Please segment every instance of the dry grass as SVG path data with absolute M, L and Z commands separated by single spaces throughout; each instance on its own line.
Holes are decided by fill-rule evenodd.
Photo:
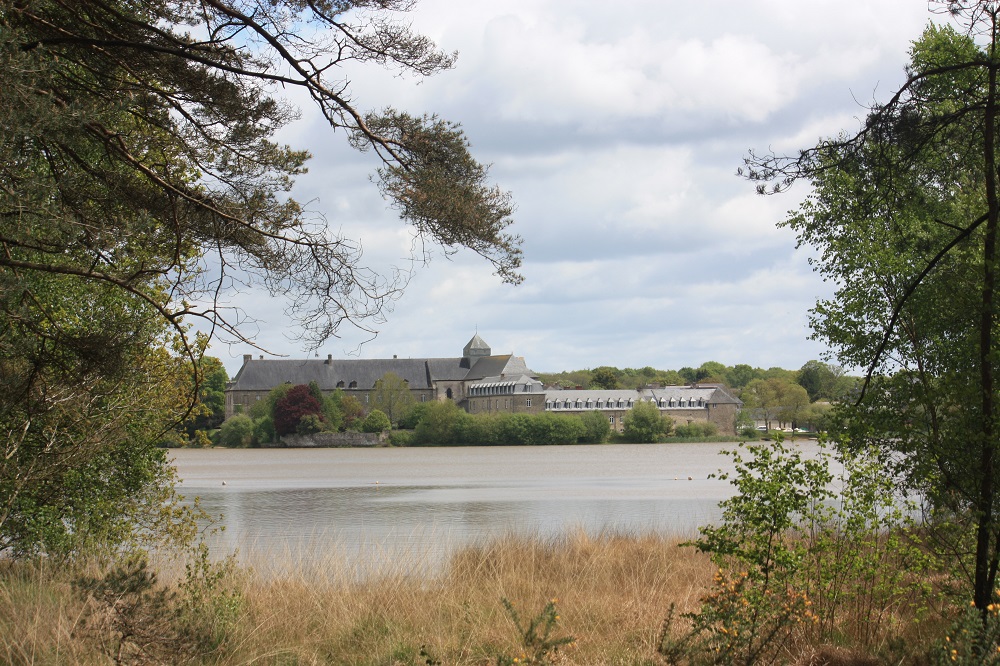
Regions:
M 500 600 L 509 599 L 525 618 L 535 615 L 551 598 L 558 598 L 560 635 L 572 634 L 578 643 L 560 656 L 570 664 L 656 664 L 656 640 L 667 608 L 673 603 L 683 610 L 694 609 L 713 572 L 707 559 L 673 540 L 654 536 L 588 535 L 580 531 L 557 539 L 512 536 L 456 552 L 435 575 L 412 575 L 412 563 L 359 578 L 357 567 L 334 554 L 324 559 L 307 558 L 277 571 L 267 562 L 262 574 L 249 567 L 239 568 L 231 582 L 241 598 L 239 617 L 227 629 L 223 646 L 206 661 L 221 664 L 425 664 L 420 648 L 445 664 L 494 664 L 498 654 L 516 655 L 521 651 L 515 629 Z M 85 604 L 73 590 L 69 575 L 37 565 L 9 565 L 0 572 L 0 661 L 12 664 L 111 663 L 94 638 L 83 631 Z
M 661 537 L 590 536 L 581 532 L 551 540 L 514 536 L 457 552 L 438 576 L 419 578 L 388 572 L 354 583 L 354 570 L 345 571 L 332 561 L 306 567 L 299 575 L 256 577 L 243 586 L 245 615 L 234 635 L 227 663 L 245 663 L 251 656 L 265 654 L 299 663 L 413 664 L 420 646 L 445 664 L 495 664 L 497 654 L 518 655 L 520 648 L 514 627 L 500 600 L 509 599 L 525 618 L 540 611 L 550 599 L 559 598 L 560 632 L 577 637 L 577 645 L 566 657 L 568 663 L 634 664 L 655 662 L 656 639 L 666 610 L 672 602 L 684 609 L 693 609 L 712 574 L 708 559 Z
M 496 665 L 498 655 L 519 656 L 522 646 L 501 600 L 508 599 L 525 619 L 538 614 L 550 599 L 557 598 L 560 617 L 558 635 L 573 635 L 578 643 L 558 654 L 560 664 L 663 664 L 656 651 L 664 617 L 673 603 L 678 613 L 696 610 L 716 571 L 707 557 L 664 536 L 572 533 L 553 539 L 514 535 L 457 551 L 442 564 L 431 554 L 398 557 L 375 570 L 354 558 L 332 551 L 317 557 L 315 545 L 307 555 L 253 556 L 243 558 L 257 566 L 241 565 L 224 584 L 237 595 L 236 614 L 223 618 L 220 647 L 200 662 L 224 665 L 263 664 L 350 664 L 379 666 L 428 664 L 420 648 L 444 665 Z M 97 634 L 87 620 L 87 605 L 71 584 L 75 574 L 41 563 L 0 563 L 0 664 L 110 664 L 117 637 Z M 875 664 L 864 652 L 813 643 L 798 641 L 789 661 L 802 666 Z M 889 612 L 907 627 L 896 627 L 914 654 L 929 638 L 915 634 L 919 628 L 908 614 L 893 606 Z M 843 646 L 860 645 L 859 636 L 844 636 Z M 198 619 L 202 628 L 213 625 L 213 615 Z

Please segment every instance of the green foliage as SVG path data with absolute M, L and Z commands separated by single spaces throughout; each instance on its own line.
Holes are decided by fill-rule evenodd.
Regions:
M 356 430 L 360 428 L 360 425 L 365 415 L 364 407 L 361 403 L 354 395 L 340 393 L 337 405 L 342 416 L 343 430 Z
M 679 425 L 674 428 L 674 435 L 678 437 L 687 438 L 712 437 L 718 434 L 718 428 L 714 423 L 703 421 L 695 421 L 689 424 Z
M 650 443 L 657 442 L 663 436 L 669 433 L 672 427 L 672 420 L 668 417 L 662 416 L 657 406 L 650 402 L 639 400 L 624 416 L 624 427 L 622 436 L 625 441 L 639 443 Z
M 391 429 L 391 423 L 388 416 L 382 410 L 374 409 L 368 413 L 363 421 L 361 427 L 362 432 L 371 433 L 379 433 Z
M 219 444 L 228 447 L 246 447 L 250 445 L 254 434 L 254 422 L 250 417 L 244 414 L 236 414 L 224 422 L 219 432 Z
M 458 439 L 461 431 L 461 422 L 470 417 L 451 401 L 436 401 L 429 404 L 424 417 L 417 425 L 414 432 L 414 442 L 419 445 L 434 445 L 443 446 L 463 443 Z
M 590 388 L 595 389 L 600 389 L 611 390 L 619 388 L 619 371 L 615 368 L 605 366 L 593 369 L 591 377 Z
M 397 425 L 398 428 L 411 430 L 415 429 L 420 420 L 424 417 L 431 403 L 425 402 L 420 402 L 413 405 L 400 419 Z
M 850 630 L 862 649 L 874 650 L 885 644 L 900 627 L 893 620 L 905 611 L 916 620 L 926 610 L 933 593 L 927 581 L 928 573 L 941 570 L 942 563 L 927 554 L 915 531 L 909 530 L 908 505 L 894 493 L 893 483 L 876 451 L 853 452 L 841 447 L 832 458 L 844 469 L 835 486 L 830 454 L 822 447 L 817 457 L 807 457 L 780 442 L 747 446 L 748 459 L 739 451 L 729 452 L 734 461 L 735 473 L 718 475 L 732 482 L 738 494 L 722 502 L 723 516 L 721 524 L 701 528 L 701 537 L 692 544 L 710 554 L 719 571 L 698 612 L 684 615 L 688 628 L 678 634 L 670 617 L 659 650 L 672 663 L 771 664 L 795 642 L 806 639 L 812 644 L 841 640 Z
M 1000 664 L 1000 611 L 1000 604 L 992 603 L 987 608 L 986 617 L 971 605 L 963 608 L 960 616 L 948 629 L 943 639 L 931 650 L 929 662 L 934 666 L 948 666 L 955 664 L 962 666 L 995 666 Z
M 371 396 L 371 407 L 382 411 L 389 419 L 391 423 L 397 424 L 412 410 L 415 403 L 407 382 L 394 373 L 388 372 L 376 381 Z
M 838 416 L 856 443 L 897 451 L 893 475 L 929 500 L 937 515 L 949 518 L 928 525 L 942 551 L 974 554 L 972 563 L 962 559 L 981 614 L 992 600 L 1000 567 L 1000 395 L 996 390 L 1000 365 L 1000 328 L 997 324 L 998 244 L 1000 237 L 1000 201 L 996 189 L 1000 143 L 995 127 L 1000 108 L 996 53 L 1000 43 L 1000 7 L 990 2 L 949 2 L 946 7 L 957 26 L 931 22 L 911 47 L 906 83 L 883 104 L 873 105 L 857 132 L 826 139 L 790 158 L 749 155 L 746 173 L 763 190 L 780 191 L 799 178 L 810 181 L 811 194 L 783 225 L 795 231 L 799 244 L 817 249 L 816 271 L 837 288 L 833 297 L 816 303 L 811 322 L 815 334 L 844 366 L 866 368 L 867 379 Z
M 233 569 L 232 559 L 214 562 L 211 558 L 203 542 L 187 552 L 184 576 L 175 592 L 158 583 L 156 574 L 150 570 L 145 556 L 135 555 L 118 561 L 100 576 L 80 575 L 73 587 L 90 602 L 81 629 L 101 644 L 114 663 L 185 663 L 218 651 L 242 610 L 242 599 L 230 583 Z
M 275 434 L 272 420 L 269 416 L 265 416 L 254 422 L 254 426 L 252 440 L 252 444 L 257 445 L 272 443 L 275 441 Z
M 575 639 L 571 636 L 552 636 L 557 627 L 560 618 L 556 606 L 558 599 L 551 599 L 540 612 L 525 624 L 514 607 L 506 598 L 501 601 L 517 631 L 522 652 L 516 657 L 501 655 L 497 657 L 496 666 L 512 666 L 516 664 L 540 665 L 558 663 L 558 652 L 561 647 L 575 645 Z
M 580 439 L 580 443 L 603 443 L 607 441 L 610 435 L 611 429 L 609 420 L 607 416 L 598 410 L 583 413 L 579 417 L 583 425 L 584 432 Z
M 295 434 L 308 435 L 321 432 L 328 431 L 329 429 L 323 417 L 319 414 L 305 414 L 300 418 L 295 430 Z

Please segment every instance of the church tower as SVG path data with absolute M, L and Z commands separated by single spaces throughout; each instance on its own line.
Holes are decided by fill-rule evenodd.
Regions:
M 490 356 L 492 352 L 489 346 L 477 333 L 465 346 L 463 352 L 463 366 L 471 368 L 479 358 Z

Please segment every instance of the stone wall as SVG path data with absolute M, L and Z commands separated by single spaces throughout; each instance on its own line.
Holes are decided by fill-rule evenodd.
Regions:
M 345 432 L 327 432 L 308 435 L 287 435 L 281 438 L 280 442 L 276 444 L 268 444 L 263 446 L 274 448 L 323 448 L 346 447 L 367 447 L 382 446 L 386 444 L 388 438 L 386 433 L 365 433 L 349 431 Z

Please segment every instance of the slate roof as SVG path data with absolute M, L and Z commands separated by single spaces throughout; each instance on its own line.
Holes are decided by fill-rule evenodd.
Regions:
M 252 359 L 246 362 L 234 378 L 230 389 L 240 391 L 266 391 L 282 383 L 307 384 L 314 380 L 324 390 L 334 390 L 342 380 L 346 389 L 355 381 L 357 389 L 370 389 L 386 372 L 391 372 L 408 381 L 410 389 L 426 389 L 431 388 L 427 359 L 328 359 Z
M 659 401 L 664 400 L 668 402 L 672 399 L 679 404 L 682 399 L 689 406 L 693 398 L 697 409 L 697 402 L 700 398 L 704 404 L 733 404 L 742 405 L 741 401 L 731 395 L 719 386 L 669 386 L 655 389 L 575 390 L 558 389 L 545 391 L 547 401 L 563 401 L 570 400 L 575 403 L 578 399 L 585 403 L 590 399 L 594 404 L 599 400 L 606 402 L 611 399 L 616 402 L 622 399 L 626 404 L 630 400 L 648 400 L 652 397 Z
M 431 389 L 434 381 L 457 381 L 477 379 L 491 376 L 533 374 L 527 367 L 523 358 L 510 355 L 481 357 L 470 368 L 463 358 L 413 359 L 253 359 L 246 361 L 227 389 L 239 391 L 267 391 L 282 383 L 307 384 L 314 381 L 324 390 L 334 390 L 339 382 L 343 381 L 343 388 L 350 388 L 353 381 L 358 389 L 370 389 L 386 372 L 391 372 L 408 381 L 410 389 Z

